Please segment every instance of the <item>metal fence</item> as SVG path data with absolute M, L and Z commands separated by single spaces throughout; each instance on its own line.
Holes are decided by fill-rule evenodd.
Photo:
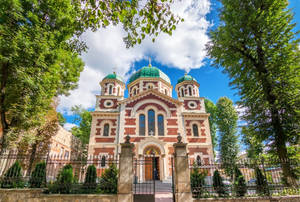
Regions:
M 80 193 L 79 189 L 84 185 L 88 187 L 87 183 L 94 180 L 93 186 L 94 192 L 109 193 L 116 192 L 117 185 L 112 183 L 117 183 L 117 174 L 119 166 L 118 158 L 111 155 L 101 155 L 77 156 L 75 159 L 68 156 L 56 155 L 55 154 L 51 155 L 40 156 L 36 155 L 33 159 L 32 155 L 19 155 L 16 153 L 5 154 L 0 156 L 0 187 L 5 188 L 4 184 L 9 184 L 12 188 L 20 186 L 20 188 L 25 187 L 31 187 L 31 181 L 34 176 L 32 176 L 35 171 L 38 164 L 44 161 L 45 169 L 40 172 L 44 172 L 44 183 L 41 187 L 49 188 L 53 187 L 59 180 L 60 176 L 67 165 L 71 168 L 72 180 L 67 183 L 71 184 L 70 192 L 75 193 Z M 86 180 L 89 165 L 93 165 L 96 174 L 91 177 L 95 179 Z M 103 178 L 115 178 L 113 179 L 106 180 Z M 15 165 L 15 163 L 19 165 L 20 169 Z M 101 191 L 97 188 L 101 186 Z M 39 173 L 34 175 L 41 176 Z M 18 181 L 22 182 L 19 186 Z M 106 181 L 110 181 L 110 185 Z M 17 182 L 17 185 L 12 184 Z
M 194 198 L 217 197 L 221 196 L 224 197 L 230 197 L 241 196 L 239 191 L 242 189 L 243 196 L 257 196 L 261 195 L 265 196 L 288 195 L 300 194 L 300 182 L 299 178 L 294 181 L 297 183 L 292 186 L 288 186 L 284 183 L 282 171 L 281 163 L 274 161 L 266 161 L 254 162 L 248 159 L 234 163 L 218 163 L 203 161 L 190 161 L 191 185 L 192 194 Z M 214 186 L 214 174 L 216 170 L 220 175 L 223 192 L 218 190 L 218 188 Z M 289 162 L 294 172 L 300 172 L 300 164 L 298 163 Z M 243 179 L 238 185 L 238 178 L 236 174 L 239 171 Z

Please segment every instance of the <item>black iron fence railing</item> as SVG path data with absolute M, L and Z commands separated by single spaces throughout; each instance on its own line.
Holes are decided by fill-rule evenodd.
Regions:
M 117 193 L 118 169 L 118 160 L 115 156 L 109 155 L 101 155 L 79 156 L 73 157 L 57 155 L 35 156 L 33 159 L 31 155 L 20 155 L 12 153 L 0 156 L 0 188 L 23 188 L 27 187 L 36 188 L 45 188 L 45 191 L 51 193 Z
M 295 162 L 283 162 L 285 163 L 289 163 L 291 167 L 291 172 L 295 173 L 295 176 L 291 183 L 288 184 L 283 176 L 282 167 L 282 163 L 274 161 L 266 161 L 254 162 L 249 160 L 245 160 L 234 163 L 235 162 L 225 163 L 214 163 L 206 161 L 194 161 L 190 159 L 191 189 L 194 198 L 219 197 L 233 197 L 258 196 L 294 195 L 300 194 L 300 180 L 299 178 L 300 164 Z

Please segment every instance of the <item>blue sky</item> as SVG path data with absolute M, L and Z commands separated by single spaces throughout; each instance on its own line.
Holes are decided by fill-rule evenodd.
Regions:
M 200 96 L 208 98 L 214 102 L 223 96 L 227 96 L 235 102 L 239 100 L 236 90 L 233 90 L 229 85 L 230 80 L 227 75 L 222 73 L 222 69 L 217 69 L 211 66 L 211 61 L 207 58 L 204 50 L 205 44 L 209 39 L 207 32 L 218 25 L 218 9 L 221 4 L 217 1 L 201 0 L 197 4 L 192 0 L 185 0 L 175 7 L 175 11 L 184 15 L 185 20 L 185 24 L 178 27 L 172 37 L 166 36 L 162 36 L 154 43 L 147 41 L 131 49 L 126 49 L 122 39 L 124 32 L 120 27 L 109 27 L 105 30 L 101 30 L 95 33 L 87 32 L 84 37 L 90 50 L 81 57 L 86 64 L 84 72 L 81 75 L 78 90 L 72 91 L 69 97 L 61 96 L 61 105 L 57 108 L 67 119 L 66 129 L 73 126 L 73 117 L 70 111 L 71 107 L 79 104 L 88 109 L 93 110 L 95 103 L 95 95 L 100 93 L 99 83 L 106 74 L 113 72 L 113 69 L 127 80 L 131 73 L 143 67 L 148 65 L 148 58 L 151 57 L 152 61 L 152 65 L 158 67 L 170 77 L 174 89 L 178 79 L 187 71 L 200 83 Z M 297 25 L 295 30 L 300 30 L 299 19 L 300 21 L 300 0 L 291 0 L 289 6 L 295 14 L 294 21 Z M 194 5 L 197 10 L 196 14 L 190 5 Z M 176 98 L 175 90 L 172 96 Z

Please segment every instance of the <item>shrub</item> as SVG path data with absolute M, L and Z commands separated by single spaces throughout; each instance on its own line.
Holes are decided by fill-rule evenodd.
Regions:
M 22 173 L 21 171 L 22 169 L 20 164 L 17 160 L 7 171 L 4 175 L 4 176 L 1 182 L 1 188 L 20 188 L 24 187 L 24 183 L 22 179 Z
M 220 175 L 218 170 L 216 170 L 213 175 L 213 186 L 215 190 L 218 194 L 220 196 L 224 196 L 226 195 L 224 183 L 223 184 L 222 177 Z
M 269 195 L 269 193 L 267 181 L 266 177 L 262 174 L 261 170 L 260 170 L 257 166 L 255 170 L 256 178 L 256 190 L 259 195 Z
M 69 194 L 71 191 L 72 185 L 74 180 L 73 177 L 73 170 L 72 166 L 68 164 L 69 165 L 65 165 L 59 173 L 57 177 L 57 178 L 56 182 L 48 187 L 50 193 L 56 193 Z
M 117 193 L 118 175 L 118 171 L 117 167 L 113 164 L 111 164 L 108 169 L 106 169 L 102 175 L 100 180 L 100 184 L 99 188 L 101 193 L 110 194 L 115 194 Z
M 247 188 L 245 180 L 241 172 L 238 167 L 235 167 L 235 174 L 234 189 L 236 193 L 237 196 L 241 197 L 245 195 L 247 191 Z
M 97 177 L 96 167 L 94 165 L 90 165 L 90 167 L 89 165 L 86 173 L 85 180 L 85 181 L 83 185 L 83 189 L 85 193 L 90 193 L 95 191 L 97 185 L 96 181 Z
M 37 188 L 44 187 L 46 184 L 46 164 L 45 162 L 41 162 L 37 164 L 34 170 L 31 175 L 29 182 L 31 188 Z
M 190 178 L 191 180 L 191 187 L 193 195 L 193 197 L 199 198 L 204 194 L 205 188 L 204 190 L 205 182 L 205 178 L 207 175 L 207 173 L 205 172 L 201 172 L 199 168 L 196 168 L 196 167 L 195 163 L 194 166 L 192 170 Z

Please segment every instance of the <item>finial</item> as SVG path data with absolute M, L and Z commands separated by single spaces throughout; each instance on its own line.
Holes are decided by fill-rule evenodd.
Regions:
M 179 132 L 177 138 L 178 142 L 176 143 L 182 143 L 182 137 Z
M 116 69 L 118 68 L 114 67 L 113 68 L 113 74 L 117 75 L 116 74 Z
M 184 75 L 185 75 L 186 77 L 187 73 L 186 71 Z
M 130 143 L 130 138 L 129 134 L 124 138 L 126 139 L 125 143 Z
M 151 64 L 151 58 L 149 56 L 149 67 L 153 66 Z

